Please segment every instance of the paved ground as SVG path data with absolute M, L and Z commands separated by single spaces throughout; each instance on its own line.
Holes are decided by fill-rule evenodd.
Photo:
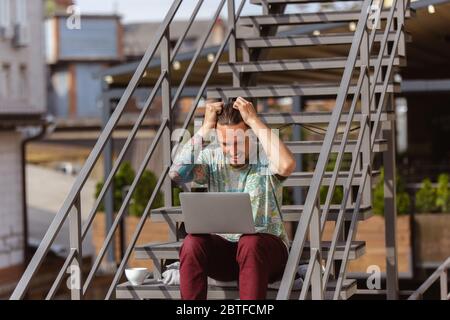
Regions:
M 34 165 L 27 165 L 27 190 L 28 210 L 29 232 L 29 242 L 32 244 L 39 244 L 56 214 L 61 207 L 73 184 L 76 177 L 53 170 Z M 96 181 L 88 180 L 86 183 L 81 196 L 82 206 L 82 218 L 86 219 L 93 205 L 95 188 Z M 52 249 L 61 254 L 66 254 L 69 245 L 68 236 L 68 224 L 66 223 L 61 230 L 54 243 Z M 84 252 L 87 255 L 94 253 L 92 245 L 92 235 L 88 233 L 88 237 L 85 239 Z

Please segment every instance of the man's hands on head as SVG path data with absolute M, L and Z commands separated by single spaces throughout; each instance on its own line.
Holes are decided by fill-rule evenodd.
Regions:
M 215 102 L 206 102 L 205 109 L 205 113 L 203 125 L 202 127 L 206 130 L 210 130 L 216 127 L 217 120 L 217 116 L 221 113 L 224 106 L 224 101 Z M 241 97 L 238 97 L 233 104 L 233 108 L 239 110 L 244 122 L 251 127 L 258 119 L 256 111 L 252 103 L 246 100 Z
M 224 104 L 221 100 L 220 102 L 212 102 L 206 103 L 205 112 L 204 122 L 204 126 L 208 128 L 209 129 L 215 128 L 217 121 L 217 117 L 222 111 L 222 109 Z
M 278 136 L 278 135 L 271 130 L 264 122 L 260 120 L 252 103 L 238 96 L 233 106 L 234 108 L 239 110 L 244 121 L 253 131 L 257 137 L 268 157 L 272 171 L 283 177 L 287 177 L 294 171 L 296 163 L 292 153 Z
M 217 116 L 221 113 L 223 108 L 224 102 L 220 101 L 218 102 L 206 102 L 205 108 L 205 112 L 203 124 L 200 130 L 199 129 L 199 134 L 203 136 L 204 138 L 208 133 L 208 132 L 216 127 L 217 120 Z
M 234 103 L 232 107 L 238 110 L 239 110 L 244 122 L 250 127 L 253 127 L 255 124 L 259 119 L 257 115 L 257 113 L 252 103 L 246 100 L 241 97 L 238 97 Z

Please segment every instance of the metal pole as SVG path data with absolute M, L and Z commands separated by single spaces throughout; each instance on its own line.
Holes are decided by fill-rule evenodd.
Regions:
M 441 300 L 448 300 L 448 270 L 446 265 L 440 276 L 440 282 L 441 296 Z
M 407 0 L 399 0 L 396 5 L 397 15 L 396 13 L 397 20 L 396 18 L 397 24 L 397 29 L 402 27 L 404 25 L 405 21 L 405 13 Z M 398 55 L 401 56 L 406 56 L 406 41 L 405 36 L 403 30 L 400 39 L 398 49 Z
M 114 217 L 114 178 L 106 192 L 104 199 L 105 217 L 105 235 L 108 233 L 112 226 Z M 112 170 L 113 164 L 113 136 L 111 135 L 108 141 L 105 146 L 103 155 L 104 155 L 103 161 L 104 167 L 104 182 Z M 103 131 L 112 113 L 112 102 L 106 92 L 107 84 L 104 82 L 103 110 L 102 108 L 102 131 Z M 106 260 L 107 268 L 115 266 L 115 240 L 110 245 L 107 250 Z
M 320 230 L 321 226 L 320 219 L 320 200 L 319 196 L 316 203 L 316 205 L 313 210 L 310 227 L 310 251 L 312 255 L 313 249 L 317 252 L 314 260 L 312 269 L 311 288 L 312 300 L 324 300 L 324 293 L 322 289 L 322 270 L 321 239 L 321 234 Z
M 235 5 L 234 0 L 228 0 L 227 4 L 228 4 L 227 8 L 228 16 L 228 28 L 232 31 L 229 40 L 228 46 L 229 52 L 229 63 L 237 63 L 237 57 L 236 36 L 235 13 Z M 232 78 L 233 76 L 233 87 L 241 87 L 241 82 L 240 75 L 233 72 Z
M 292 110 L 294 113 L 298 113 L 302 111 L 304 106 L 304 98 L 301 96 L 294 96 L 293 99 L 293 106 Z M 303 203 L 303 187 L 297 187 L 299 186 L 293 188 L 293 197 L 295 205 L 299 205 Z M 301 131 L 301 127 L 297 125 L 293 127 L 293 141 L 301 141 L 302 139 Z M 296 171 L 303 171 L 303 167 L 302 154 L 295 154 L 296 166 Z M 294 229 L 296 229 L 296 223 Z
M 392 300 L 398 299 L 399 292 L 398 275 L 397 247 L 396 240 L 396 227 L 397 219 L 396 196 L 396 184 L 395 141 L 395 121 L 391 120 L 390 130 L 383 130 L 384 137 L 387 141 L 388 147 L 387 151 L 383 153 L 384 173 L 384 191 L 385 225 L 386 266 L 387 299 Z M 387 108 L 389 112 L 394 105 L 393 96 L 391 93 L 388 98 L 388 103 Z
M 82 289 L 83 285 L 82 278 L 82 252 L 81 229 L 81 205 L 80 194 L 76 199 L 73 207 L 69 215 L 69 234 L 70 248 L 76 252 L 69 269 L 70 271 L 70 282 L 71 300 L 83 300 L 83 294 Z
M 361 121 L 361 126 L 363 125 L 367 126 L 364 132 L 363 141 L 361 152 L 359 171 L 361 171 L 364 165 L 371 163 L 371 148 L 370 144 L 371 140 L 370 121 L 363 123 Z M 366 115 L 370 118 L 370 87 L 370 78 L 368 74 L 363 81 L 363 85 L 361 91 L 361 113 Z M 369 33 L 366 25 L 360 49 L 361 63 L 367 66 L 370 75 L 370 70 Z M 371 178 L 369 175 L 366 180 L 366 184 L 363 188 L 363 198 L 362 205 L 367 206 L 371 205 L 372 201 L 372 189 L 371 185 L 372 183 Z
M 164 166 L 171 166 L 171 152 L 172 148 L 171 137 L 172 127 L 171 92 L 170 75 L 171 77 L 170 46 L 170 32 L 168 27 L 164 33 L 161 42 L 161 71 L 166 73 L 161 85 L 162 109 L 162 118 L 168 120 L 168 124 L 164 130 L 162 135 L 163 153 L 163 160 Z M 164 182 L 163 189 L 165 207 L 171 207 L 173 204 L 172 181 L 168 175 Z M 170 229 L 169 232 L 169 241 L 176 241 L 177 237 L 177 232 Z
M 122 260 L 124 256 L 126 245 L 126 219 L 128 215 L 128 209 L 129 207 L 127 206 L 124 213 L 123 217 L 121 218 L 120 227 L 120 260 Z M 125 200 L 125 198 L 130 188 L 130 186 L 126 186 L 122 188 L 122 204 Z

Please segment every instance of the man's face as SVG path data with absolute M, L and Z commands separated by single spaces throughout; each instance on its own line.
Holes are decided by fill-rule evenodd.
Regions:
M 223 152 L 231 165 L 237 167 L 245 165 L 249 157 L 249 139 L 246 133 L 248 129 L 247 125 L 243 122 L 235 125 L 225 125 L 217 124 L 217 135 L 218 141 L 221 146 Z

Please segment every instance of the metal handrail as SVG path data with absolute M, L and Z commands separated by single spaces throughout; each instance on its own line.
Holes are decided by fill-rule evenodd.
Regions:
M 373 1 L 364 1 L 358 23 L 357 29 L 343 76 L 335 107 L 332 114 L 332 119 L 328 128 L 314 174 L 312 182 L 309 189 L 302 216 L 297 229 L 291 251 L 294 251 L 295 256 L 290 255 L 283 277 L 277 299 L 287 299 L 291 291 L 294 273 L 292 272 L 297 264 L 302 252 L 307 229 L 310 223 L 321 182 L 330 153 L 338 123 L 342 112 L 343 103 L 348 95 L 348 89 L 358 52 L 364 36 L 368 15 L 368 9 Z M 361 146 L 364 130 L 369 124 L 364 122 L 358 141 L 359 146 L 355 150 L 352 161 L 352 169 L 347 178 L 345 193 L 335 230 L 330 253 L 327 260 L 327 267 L 322 284 L 322 290 L 326 289 L 327 282 L 331 268 L 338 236 L 341 229 L 342 220 L 350 191 L 350 187 Z M 397 0 L 394 0 L 383 37 L 378 59 L 375 68 L 375 75 L 368 91 L 369 97 L 369 107 L 374 96 L 375 88 L 381 67 L 381 59 L 385 51 L 393 17 L 397 7 Z M 350 246 L 353 239 L 357 221 L 354 221 L 361 204 L 361 192 L 359 192 L 357 201 L 352 219 L 350 234 L 347 240 L 340 272 L 334 298 L 338 298 L 343 283 Z M 331 184 L 328 190 L 327 198 L 321 223 L 323 229 L 339 171 L 349 130 L 345 130 L 345 135 L 342 140 L 334 170 Z M 358 87 L 353 98 L 352 107 L 346 127 L 351 123 L 355 105 L 361 90 L 363 77 L 361 72 Z M 360 190 L 364 189 L 368 172 L 370 173 L 370 164 L 373 160 L 372 143 L 370 143 L 370 163 L 365 163 L 363 171 L 362 183 Z M 370 55 L 376 32 L 376 27 L 371 33 L 366 54 Z M 384 84 L 388 83 L 393 62 L 391 58 Z M 397 37 L 391 53 L 395 57 L 398 42 Z M 380 102 L 377 114 L 381 114 L 385 99 Z M 402 24 L 397 33 L 402 34 Z M 388 86 L 383 86 L 384 95 Z M 402 9 L 396 14 L 403 14 Z M 366 70 L 364 74 L 368 76 Z
M 338 299 L 342 285 L 342 283 L 345 278 L 346 267 L 348 262 L 348 256 L 350 247 L 356 233 L 357 227 L 357 215 L 360 204 L 358 204 L 354 211 L 349 229 L 349 234 L 346 243 L 344 255 L 339 273 L 338 284 L 335 292 L 334 299 Z M 326 271 L 324 277 L 324 283 L 326 284 L 329 276 L 335 251 L 334 251 L 336 243 L 340 233 L 343 220 L 343 215 L 345 208 L 345 204 L 348 199 L 349 193 L 347 188 L 344 196 L 338 220 L 335 227 L 335 231 L 333 235 L 332 248 L 328 257 Z M 400 24 L 391 50 L 390 60 L 384 81 L 383 86 L 382 94 L 385 95 L 388 82 L 390 78 L 391 72 L 401 33 L 404 25 Z M 384 109 L 385 101 L 384 97 L 381 97 L 377 109 L 377 114 L 381 114 L 381 111 Z M 374 154 L 372 152 L 375 140 L 371 140 L 370 144 L 370 155 L 371 153 L 370 163 L 372 163 Z M 383 41 L 380 51 L 380 56 L 384 54 L 386 43 Z M 398 5 L 396 0 L 391 9 L 391 20 L 394 12 L 394 6 Z M 375 127 L 378 127 L 379 121 L 379 116 L 375 121 Z M 386 30 L 389 31 L 390 27 L 390 22 L 387 23 Z M 382 67 L 379 63 L 376 69 Z M 378 72 L 376 72 L 377 76 L 374 77 L 375 80 L 378 77 Z M 373 95 L 374 91 L 371 91 L 371 98 Z M 387 42 L 387 36 L 383 39 Z M 347 182 L 351 181 L 349 176 Z M 349 183 L 346 186 L 348 189 Z M 373 133 L 376 132 L 375 128 Z
M 369 76 L 368 71 L 369 73 L 368 66 L 363 65 L 365 66 L 361 66 L 359 78 L 357 83 L 356 92 L 352 101 L 351 107 L 348 114 L 348 117 L 344 131 L 344 134 L 341 141 L 331 182 L 327 193 L 327 197 L 322 211 L 321 218 L 321 234 L 323 233 L 327 219 L 335 186 L 337 181 L 337 178 L 346 145 L 350 131 L 356 109 L 356 106 L 363 83 L 364 80 Z M 356 159 L 359 157 L 360 145 L 354 150 L 352 159 Z M 329 191 L 333 189 L 333 193 Z M 357 143 L 360 142 L 358 138 Z
M 423 299 L 424 294 L 434 283 L 439 277 L 440 280 L 440 292 L 441 300 L 450 300 L 450 294 L 448 291 L 448 270 L 450 267 L 450 257 L 448 257 L 418 289 L 412 294 L 408 298 L 408 300 L 414 300 Z
M 136 243 L 139 236 L 147 219 L 152 205 L 166 177 L 170 167 L 166 166 L 157 183 L 147 204 L 142 216 L 141 217 L 138 225 L 134 233 L 131 241 L 127 248 L 123 258 L 119 267 L 115 274 L 114 278 L 105 298 L 107 300 L 109 300 L 115 288 L 123 273 L 126 264 Z
M 112 169 L 107 178 L 92 208 L 83 228 L 82 235 L 83 241 L 95 217 L 97 211 L 103 199 L 106 194 L 108 188 L 111 184 L 115 175 L 116 174 L 123 159 L 130 146 L 138 131 L 150 107 L 153 100 L 161 86 L 162 81 L 166 75 L 166 72 L 162 72 L 156 82 L 154 87 L 138 117 L 138 118 L 128 136 L 126 141 L 117 158 Z
M 347 238 L 346 244 L 338 279 L 336 290 L 333 298 L 338 299 L 345 275 L 348 258 L 349 250 L 356 233 L 357 227 L 357 214 L 359 209 L 360 203 L 354 208 L 354 211 L 349 229 L 349 234 Z M 330 273 L 335 251 L 335 245 L 341 231 L 341 227 L 343 220 L 343 215 L 349 194 L 349 190 L 347 189 L 344 196 L 338 220 L 335 227 L 335 231 L 333 235 L 332 247 L 328 256 L 326 271 L 324 277 L 324 289 Z M 400 24 L 391 50 L 390 60 L 384 81 L 383 86 L 382 94 L 385 95 L 388 82 L 390 78 L 391 72 L 401 33 L 404 25 Z M 393 18 L 394 11 L 397 1 L 392 4 L 390 19 L 386 26 L 385 35 L 389 32 L 391 19 Z M 382 96 L 377 107 L 377 114 L 381 114 L 381 111 L 383 111 L 386 100 Z M 387 39 L 385 36 L 380 49 L 379 57 L 380 56 L 384 55 Z M 374 154 L 372 152 L 375 140 L 371 140 L 370 144 L 370 155 L 371 153 L 370 163 L 372 163 Z M 372 79 L 378 79 L 378 71 L 382 64 L 378 64 L 375 72 L 376 76 Z M 346 188 L 349 187 L 350 177 L 348 177 Z M 374 97 L 374 90 L 370 92 L 370 96 Z M 377 128 L 379 121 L 379 117 L 375 121 Z
M 364 0 L 356 29 L 354 40 L 352 43 L 342 78 L 339 91 L 322 147 L 307 195 L 302 216 L 301 217 L 292 243 L 291 250 L 276 299 L 288 299 L 292 288 L 295 272 L 300 260 L 306 238 L 307 230 L 309 226 L 319 193 L 323 177 L 332 148 L 344 105 L 349 89 L 359 50 L 367 24 L 369 7 L 374 0 Z
M 385 31 L 381 42 L 381 46 L 374 71 L 374 75 L 372 84 L 369 93 L 369 105 L 370 105 L 375 93 L 375 88 L 379 74 L 381 70 L 381 65 L 387 43 L 387 38 L 389 34 L 391 25 L 394 15 L 395 9 L 396 11 L 397 0 L 394 0 L 388 16 L 388 19 L 385 27 Z M 375 37 L 376 33 L 376 28 L 374 28 L 371 33 L 369 42 L 369 46 L 368 53 L 370 54 Z M 327 197 L 327 203 L 331 203 L 330 191 Z M 382 0 L 380 11 L 383 9 L 384 2 Z M 326 205 L 324 210 L 330 207 Z M 328 212 L 324 211 L 325 215 Z M 341 143 L 341 147 L 344 145 Z
M 154 138 L 150 147 L 146 154 L 130 187 L 129 191 L 126 195 L 124 200 L 107 235 L 99 252 L 89 273 L 83 288 L 83 293 L 86 293 L 87 290 L 92 281 L 94 276 L 97 271 L 106 252 L 108 246 L 113 238 L 115 232 L 124 214 L 125 210 L 129 203 L 131 199 L 133 193 L 137 186 L 139 181 L 147 166 L 155 150 L 157 145 L 160 140 L 162 135 L 168 124 L 168 119 L 164 119 Z
M 335 227 L 332 243 L 328 257 L 323 281 L 324 285 L 323 288 L 326 288 L 326 284 L 329 278 L 334 257 L 337 240 L 338 239 L 342 229 L 343 217 L 350 191 L 351 182 L 356 163 L 358 160 L 360 149 L 360 144 L 362 141 L 358 140 L 357 153 L 352 155 L 352 160 L 351 169 L 344 188 L 345 192 L 342 202 L 341 207 Z M 400 26 L 398 33 L 394 41 L 390 58 L 389 66 L 386 74 L 382 92 L 385 94 L 393 63 L 398 44 L 399 36 L 402 30 L 402 26 Z M 395 6 L 397 5 L 397 0 L 394 0 L 390 13 L 389 20 L 386 26 L 385 35 L 387 35 L 390 30 L 390 26 L 394 15 Z M 387 39 L 387 37 L 383 37 L 386 42 L 382 43 L 380 50 L 379 56 L 384 55 Z M 369 151 L 372 156 L 370 163 L 373 161 L 373 152 L 374 140 L 369 143 Z M 384 109 L 385 101 L 381 99 L 377 110 L 381 115 L 381 110 Z M 375 72 L 376 76 L 372 79 L 378 79 L 378 72 L 382 64 L 378 64 L 375 68 Z M 345 273 L 345 269 L 347 261 L 343 258 L 344 262 L 341 266 L 341 275 Z M 350 249 L 351 241 L 347 241 L 345 250 Z M 324 227 L 326 220 L 326 214 L 322 222 L 322 228 Z M 374 87 L 370 92 L 370 96 L 373 97 Z M 374 121 L 378 124 L 379 118 Z M 350 230 L 354 232 L 351 224 Z M 342 147 L 339 152 L 343 152 Z M 356 220 L 353 224 L 354 226 L 357 222 Z M 334 298 L 338 297 L 337 293 Z M 361 135 L 359 139 L 363 139 Z M 327 198 L 327 201 L 332 200 Z M 352 110 L 354 106 L 352 103 Z M 355 213 L 357 209 L 355 206 Z M 370 98 L 369 100 L 369 106 L 370 104 Z M 373 82 L 375 85 L 376 81 Z
M 323 229 L 327 218 L 337 180 L 337 174 L 341 166 L 345 149 L 345 145 L 347 141 L 350 128 L 352 121 L 357 99 L 359 98 L 359 93 L 361 92 L 362 84 L 360 85 L 356 91 L 353 98 L 351 110 L 347 122 L 345 132 L 341 142 L 335 166 L 331 183 L 328 190 L 326 200 L 322 212 L 322 229 Z M 397 0 L 394 0 L 388 16 L 388 20 L 386 24 L 385 30 L 382 41 L 380 52 L 375 67 L 373 81 L 370 88 L 368 105 L 370 106 L 375 92 L 375 87 L 377 83 L 378 76 L 381 69 L 381 64 L 386 46 L 387 42 L 387 38 L 389 34 L 392 21 L 394 16 Z M 370 56 L 374 42 L 377 28 L 375 27 L 371 32 L 369 39 L 367 55 Z M 369 65 L 367 65 L 367 70 L 365 70 L 367 77 L 369 77 Z M 380 12 L 383 10 L 384 1 L 381 1 Z
M 348 255 L 350 247 L 356 233 L 357 227 L 357 215 L 360 206 L 360 202 L 355 208 L 352 217 L 351 223 L 349 229 L 349 234 L 347 239 L 343 258 L 339 274 L 338 285 L 335 292 L 334 299 L 338 299 L 342 284 L 342 282 L 345 278 L 346 267 L 348 262 Z M 336 242 L 340 234 L 343 221 L 343 216 L 345 209 L 345 205 L 348 200 L 349 194 L 350 194 L 349 189 L 346 189 L 340 211 L 338 220 L 336 223 L 335 230 L 333 236 L 332 247 L 328 256 L 327 264 L 324 281 L 325 285 L 328 279 L 334 257 Z M 398 43 L 402 29 L 400 28 L 394 41 L 391 54 L 391 63 L 389 64 L 382 90 L 383 94 L 385 94 L 388 81 L 390 77 L 390 69 L 392 68 L 393 58 L 397 49 Z M 379 102 L 377 110 L 380 114 L 386 102 L 383 97 Z M 374 155 L 373 150 L 375 140 L 370 142 L 370 149 L 371 159 L 370 163 L 372 163 Z M 348 177 L 346 188 L 348 188 L 351 181 L 350 177 Z M 379 119 L 375 119 L 376 126 L 377 127 Z M 360 150 L 360 147 L 356 149 Z
M 344 186 L 344 193 L 340 209 L 333 234 L 331 247 L 329 251 L 324 274 L 323 279 L 323 289 L 325 289 L 328 281 L 332 266 L 338 238 L 339 238 L 341 226 L 344 219 L 344 215 L 347 205 L 350 194 L 352 179 L 353 181 L 353 175 L 356 169 L 357 162 L 359 158 L 364 134 L 366 129 L 366 124 L 361 129 L 357 140 L 357 144 L 353 153 L 352 158 L 356 161 L 352 161 L 347 179 Z M 364 115 L 361 123 L 367 123 L 368 119 L 368 115 Z M 359 205 L 354 208 L 359 210 Z

